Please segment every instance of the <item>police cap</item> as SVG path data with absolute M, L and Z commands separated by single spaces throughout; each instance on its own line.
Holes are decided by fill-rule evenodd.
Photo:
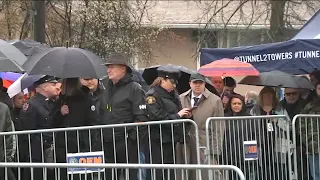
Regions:
M 35 84 L 33 85 L 38 86 L 44 83 L 56 83 L 58 82 L 57 78 L 53 76 L 46 75 L 42 77 L 37 81 L 33 83 Z
M 157 68 L 158 77 L 161 77 L 170 79 L 175 80 L 176 84 L 179 79 L 181 75 L 180 71 L 175 68 L 174 68 L 170 66 L 161 66 Z

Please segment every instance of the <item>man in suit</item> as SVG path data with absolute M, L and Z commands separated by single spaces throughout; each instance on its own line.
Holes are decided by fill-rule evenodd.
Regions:
M 224 111 L 221 99 L 215 95 L 205 88 L 205 77 L 198 73 L 191 75 L 190 80 L 190 90 L 180 95 L 180 99 L 182 104 L 182 108 L 188 108 L 192 109 L 193 120 L 195 121 L 198 126 L 200 146 L 200 160 L 202 164 L 206 164 L 207 158 L 205 154 L 206 138 L 206 131 L 205 133 L 206 126 L 206 122 L 207 118 L 212 117 L 224 117 Z M 210 127 L 214 133 L 209 137 L 214 138 L 209 141 L 213 143 L 210 150 L 210 154 L 214 157 L 220 153 L 223 137 L 224 130 L 225 126 L 223 121 L 217 121 L 214 123 L 212 123 Z M 196 154 L 197 150 L 195 149 L 196 137 L 195 131 L 192 127 L 189 131 L 189 141 L 187 146 L 189 146 L 189 153 L 187 156 L 189 157 L 190 163 L 197 163 L 196 158 Z M 220 173 L 216 172 L 214 178 L 215 179 L 221 179 Z M 206 180 L 208 173 L 202 172 L 202 179 Z M 191 179 L 196 179 L 195 172 L 191 174 Z M 177 154 L 182 154 L 181 152 Z M 184 148 L 184 145 L 181 146 Z M 181 151 L 184 152 L 184 150 Z

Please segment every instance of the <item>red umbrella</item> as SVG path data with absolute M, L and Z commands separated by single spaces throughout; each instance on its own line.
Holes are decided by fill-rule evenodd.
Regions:
M 259 76 L 259 71 L 256 69 L 249 63 L 242 62 L 237 60 L 224 58 L 225 59 L 218 60 L 200 67 L 199 72 L 204 75 L 207 76 L 255 76 Z

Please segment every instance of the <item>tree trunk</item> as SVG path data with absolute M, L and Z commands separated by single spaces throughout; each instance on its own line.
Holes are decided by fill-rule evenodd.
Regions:
M 284 19 L 285 7 L 287 0 L 270 0 L 271 6 L 270 28 L 270 32 L 271 40 L 274 42 L 278 42 L 286 40 L 285 37 L 285 26 Z
M 85 40 L 85 31 L 87 23 L 87 17 L 85 13 L 84 16 L 82 24 L 80 33 L 79 48 L 82 48 L 84 40 Z M 85 0 L 85 5 L 87 9 L 88 7 L 88 5 L 89 1 L 87 0 Z
M 31 22 L 30 23 L 31 17 L 31 13 L 32 9 L 30 5 L 26 3 L 26 13 L 23 23 L 21 27 L 19 39 L 24 39 L 28 37 L 30 32 L 31 26 L 30 28 Z
M 39 42 L 43 43 L 47 42 L 45 40 L 45 9 L 46 7 L 45 0 L 38 0 L 40 1 L 34 0 L 33 3 L 34 3 L 35 11 L 36 11 L 34 17 L 34 40 Z
M 13 36 L 12 32 L 11 19 L 12 17 L 10 15 L 10 10 L 11 12 L 10 7 L 10 1 L 5 1 L 5 17 L 7 26 L 8 34 L 8 39 L 12 39 L 12 34 Z

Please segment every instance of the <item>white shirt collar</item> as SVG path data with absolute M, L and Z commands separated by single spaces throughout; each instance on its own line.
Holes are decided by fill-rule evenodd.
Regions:
M 191 99 L 196 98 L 200 98 L 198 99 L 202 98 L 202 94 L 198 95 L 200 96 L 195 96 L 193 92 L 191 94 Z

